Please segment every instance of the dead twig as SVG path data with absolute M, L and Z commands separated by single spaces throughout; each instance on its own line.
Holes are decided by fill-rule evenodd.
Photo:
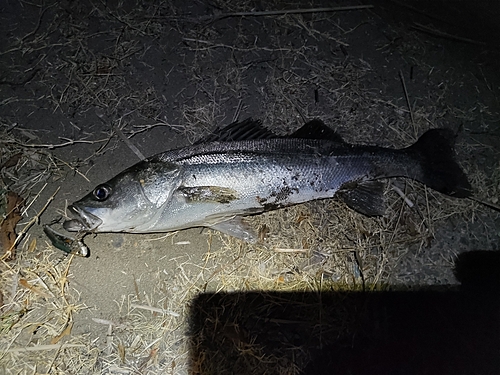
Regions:
M 409 97 L 403 74 L 401 70 L 399 72 L 400 79 L 403 87 L 406 100 L 409 111 L 413 129 L 415 134 L 415 125 L 413 112 Z
M 223 14 L 216 16 L 215 20 L 219 20 L 224 18 L 233 17 L 250 17 L 271 16 L 275 16 L 293 14 L 323 13 L 330 12 L 348 11 L 370 9 L 374 7 L 373 5 L 361 5 L 357 6 L 332 7 L 316 8 L 305 9 L 285 10 L 269 11 L 245 12 L 236 12 Z
M 475 197 L 470 197 L 470 199 L 480 204 L 488 207 L 496 211 L 499 211 L 500 213 L 500 206 L 493 203 L 488 202 Z
M 413 23 L 415 24 L 411 27 L 414 29 L 431 35 L 443 38 L 461 42 L 473 44 L 478 45 L 487 45 L 485 44 L 487 43 L 474 40 L 467 38 L 457 36 L 450 34 L 431 28 L 428 27 L 416 22 Z
M 58 144 L 27 144 L 12 140 L 6 141 L 0 141 L 0 143 L 8 144 L 9 143 L 13 143 L 23 147 L 30 148 L 43 148 L 52 149 L 64 147 L 73 145 L 78 144 L 92 144 L 104 142 L 108 142 L 108 139 L 97 140 L 93 141 L 83 140 L 73 140 L 66 138 L 61 137 L 60 139 L 66 140 L 68 141 Z
M 278 253 L 307 253 L 311 250 L 307 249 L 303 249 L 297 248 L 298 249 L 292 248 L 274 248 L 274 251 Z
M 392 189 L 401 197 L 410 208 L 412 208 L 414 207 L 414 203 L 405 195 L 401 189 L 393 184 L 391 184 Z
M 36 351 L 59 350 L 69 348 L 73 348 L 86 347 L 86 345 L 80 344 L 51 344 L 49 345 L 39 345 L 31 347 L 23 347 L 11 348 L 6 351 L 8 353 L 34 352 Z
M 136 155 L 141 161 L 145 159 L 146 158 L 138 148 L 128 139 L 118 127 L 115 127 L 114 130 L 116 133 L 125 144 L 129 147 L 131 151 L 133 151 Z

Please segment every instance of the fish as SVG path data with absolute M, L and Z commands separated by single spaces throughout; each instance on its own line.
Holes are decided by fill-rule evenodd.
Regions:
M 416 180 L 441 193 L 458 198 L 467 198 L 473 193 L 466 175 L 454 158 L 455 133 L 449 129 L 431 129 L 424 133 L 413 145 L 400 149 L 347 143 L 333 130 L 318 119 L 310 121 L 289 136 L 279 136 L 262 126 L 261 122 L 250 118 L 227 126 L 191 145 L 167 151 L 138 162 L 104 183 L 98 185 L 88 194 L 68 207 L 69 217 L 62 225 L 69 232 L 117 232 L 140 233 L 170 232 L 195 227 L 208 227 L 249 242 L 256 241 L 257 235 L 243 217 L 319 199 L 338 197 L 354 210 L 369 216 L 383 215 L 385 211 L 384 191 L 386 179 L 400 177 Z

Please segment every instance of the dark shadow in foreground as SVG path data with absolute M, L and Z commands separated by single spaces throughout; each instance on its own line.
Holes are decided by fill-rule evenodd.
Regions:
M 458 374 L 500 374 L 500 252 L 469 252 L 461 255 L 456 262 L 456 274 L 462 284 L 461 288 L 442 287 L 433 290 L 374 292 L 348 292 L 326 291 L 315 293 L 260 292 L 221 294 L 201 294 L 191 304 L 191 374 Z

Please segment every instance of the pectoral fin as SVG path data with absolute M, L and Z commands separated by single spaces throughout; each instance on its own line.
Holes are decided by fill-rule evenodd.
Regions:
M 349 183 L 343 186 L 337 194 L 339 198 L 345 202 L 349 207 L 367 216 L 382 216 L 385 212 L 386 207 L 383 195 L 385 184 L 380 181 L 363 181 L 361 182 Z
M 239 199 L 236 191 L 232 189 L 226 187 L 214 186 L 197 186 L 195 187 L 180 187 L 179 190 L 187 200 L 194 202 L 226 203 L 225 204 L 229 203 L 234 200 Z
M 212 228 L 229 235 L 240 239 L 244 241 L 253 243 L 257 241 L 257 236 L 255 232 L 252 227 L 239 216 L 236 216 L 228 220 L 220 222 L 216 224 L 210 225 L 209 228 Z

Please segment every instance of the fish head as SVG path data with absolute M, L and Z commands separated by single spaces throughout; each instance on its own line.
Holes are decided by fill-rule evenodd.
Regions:
M 64 222 L 63 226 L 66 230 L 74 232 L 140 232 L 139 228 L 147 228 L 149 223 L 153 221 L 163 206 L 169 199 L 176 185 L 176 178 L 180 172 L 178 167 L 170 163 L 163 163 L 156 161 L 143 161 L 126 170 L 105 183 L 99 185 L 81 199 L 70 205 L 68 209 L 71 219 Z

